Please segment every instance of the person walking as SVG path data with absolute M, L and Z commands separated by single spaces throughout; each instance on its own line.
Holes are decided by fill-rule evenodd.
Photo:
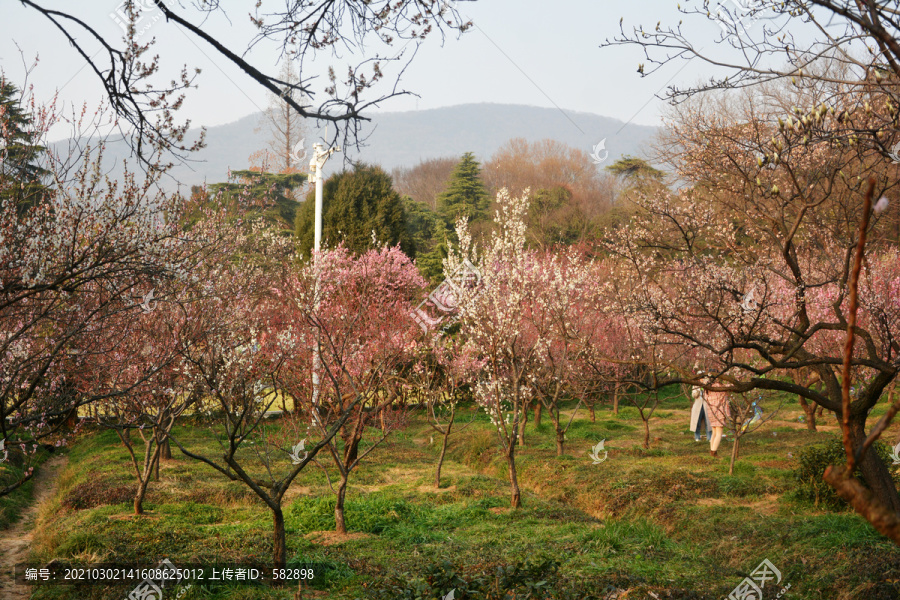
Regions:
M 694 400 L 691 412 L 690 429 L 694 432 L 695 442 L 701 442 L 701 434 L 709 441 L 712 437 L 712 430 L 708 419 L 709 410 L 706 401 L 706 392 L 701 386 L 693 386 L 691 394 Z
M 730 395 L 726 392 L 715 392 L 708 390 L 704 390 L 706 393 L 706 405 L 709 410 L 707 414 L 709 419 L 709 423 L 712 428 L 713 432 L 712 436 L 709 440 L 709 454 L 714 457 L 719 457 L 719 444 L 725 434 L 725 425 L 731 417 Z M 716 381 L 712 378 L 708 376 L 704 382 L 707 385 L 713 385 Z
M 706 402 L 709 409 L 709 421 L 712 428 L 712 436 L 710 439 L 710 455 L 717 458 L 717 451 L 724 433 L 724 427 L 731 415 L 729 403 L 729 393 L 723 391 L 717 392 L 706 390 Z

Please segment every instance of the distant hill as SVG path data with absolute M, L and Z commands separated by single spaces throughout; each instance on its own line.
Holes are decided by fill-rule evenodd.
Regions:
M 412 166 L 425 159 L 459 155 L 471 150 L 481 162 L 486 160 L 509 139 L 520 137 L 532 141 L 550 138 L 588 152 L 603 139 L 609 156 L 602 164 L 607 165 L 626 154 L 640 156 L 647 143 L 658 132 L 656 127 L 630 124 L 595 114 L 519 105 L 495 104 L 469 104 L 436 109 L 372 114 L 372 121 L 362 127 L 365 145 L 359 149 L 345 149 L 344 160 L 360 160 L 380 165 L 388 171 L 400 166 Z M 229 169 L 245 169 L 252 153 L 264 147 L 267 132 L 263 129 L 257 132 L 262 113 L 256 113 L 229 124 L 207 128 L 207 147 L 193 155 L 191 162 L 176 166 L 172 173 L 177 180 L 188 186 L 225 181 Z M 127 145 L 109 142 L 106 159 L 118 162 L 127 157 Z M 307 133 L 307 145 L 311 146 L 319 134 Z M 329 164 L 329 172 L 340 164 L 336 161 Z

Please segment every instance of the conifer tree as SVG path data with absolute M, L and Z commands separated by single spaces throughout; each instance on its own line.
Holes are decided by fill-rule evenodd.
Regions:
M 299 204 L 293 198 L 292 190 L 305 185 L 307 181 L 306 173 L 272 173 L 253 170 L 240 170 L 231 172 L 232 182 L 209 184 L 209 192 L 214 197 L 221 191 L 221 196 L 218 201 L 230 206 L 236 216 L 253 219 L 261 217 L 268 223 L 286 230 L 290 234 Z
M 47 149 L 39 144 L 40 132 L 34 130 L 31 116 L 22 109 L 19 89 L 11 82 L 0 76 L 0 200 L 13 199 L 20 215 L 41 202 L 49 190 L 44 183 L 50 172 L 40 166 L 39 157 Z
M 480 166 L 471 152 L 466 152 L 456 167 L 446 190 L 438 196 L 437 201 L 438 212 L 446 223 L 448 231 L 453 232 L 458 217 L 467 216 L 470 222 L 487 220 L 490 199 L 482 179 Z
M 324 244 L 331 247 L 341 243 L 353 253 L 362 253 L 372 248 L 373 231 L 377 245 L 399 245 L 408 256 L 415 256 L 415 249 L 408 234 L 406 214 L 402 198 L 393 188 L 391 177 L 379 167 L 359 163 L 350 171 L 344 171 L 331 176 L 324 182 L 323 197 L 322 233 Z M 307 256 L 312 251 L 314 239 L 314 214 L 315 192 L 311 191 L 297 212 L 295 232 L 299 249 Z

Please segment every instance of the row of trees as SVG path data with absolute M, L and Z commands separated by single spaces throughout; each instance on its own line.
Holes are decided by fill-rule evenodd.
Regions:
M 633 215 L 602 230 L 602 243 L 588 252 L 548 250 L 529 242 L 529 226 L 541 194 L 497 194 L 495 222 L 478 235 L 485 207 L 476 200 L 448 237 L 443 273 L 449 276 L 465 261 L 477 267 L 481 280 L 455 297 L 460 327 L 451 335 L 422 331 L 411 315 L 426 287 L 407 254 L 377 238 L 360 248 L 339 247 L 315 257 L 261 222 L 246 224 L 241 199 L 257 202 L 255 194 L 236 188 L 211 197 L 236 209 L 222 211 L 203 194 L 189 207 L 129 178 L 119 185 L 107 181 L 87 162 L 74 178 L 48 188 L 46 204 L 25 211 L 4 200 L 3 310 L 3 433 L 13 447 L 59 435 L 58 420 L 86 405 L 102 405 L 100 424 L 118 429 L 126 446 L 134 429 L 146 434 L 144 460 L 133 457 L 138 480 L 137 511 L 150 473 L 178 415 L 215 409 L 224 459 L 210 458 L 175 437 L 183 452 L 248 485 L 274 513 L 276 562 L 285 560 L 280 500 L 291 481 L 324 451 L 338 471 L 336 521 L 343 526 L 343 501 L 350 474 L 402 419 L 402 399 L 422 396 L 433 403 L 447 401 L 444 391 L 470 388 L 477 403 L 491 416 L 509 470 L 512 504 L 520 505 L 515 463 L 529 409 L 544 408 L 554 422 L 558 452 L 563 453 L 567 422 L 559 405 L 565 398 L 587 403 L 611 381 L 654 392 L 671 384 L 700 384 L 696 368 L 713 375 L 711 389 L 745 393 L 764 390 L 792 393 L 837 415 L 845 431 L 849 470 L 832 470 L 829 481 L 884 533 L 897 541 L 900 501 L 885 465 L 868 448 L 892 421 L 897 405 L 868 432 L 868 414 L 897 376 L 898 353 L 896 165 L 887 154 L 899 114 L 891 76 L 883 71 L 838 94 L 825 66 L 811 83 L 756 88 L 753 95 L 706 96 L 673 109 L 659 151 L 679 186 L 665 186 L 659 172 L 626 160 L 615 168 L 633 176 L 621 199 Z M 296 411 L 274 430 L 263 419 L 268 408 L 288 396 Z M 368 187 L 343 178 L 334 187 L 351 201 L 368 193 Z M 446 231 L 452 198 L 443 198 L 431 212 Z M 851 475 L 858 463 L 871 489 L 861 489 Z M 316 440 L 300 459 L 297 437 Z M 434 423 L 445 437 L 452 431 L 452 420 Z M 316 389 L 309 375 L 315 365 L 322 376 Z M 348 203 L 337 215 L 363 209 Z

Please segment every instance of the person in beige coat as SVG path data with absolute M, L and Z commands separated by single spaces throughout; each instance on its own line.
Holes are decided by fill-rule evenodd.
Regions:
M 701 386 L 694 386 L 691 394 L 694 400 L 691 411 L 690 429 L 694 434 L 695 442 L 701 442 L 701 434 L 708 440 L 712 440 L 712 430 L 709 421 L 709 409 L 706 402 L 706 393 Z

